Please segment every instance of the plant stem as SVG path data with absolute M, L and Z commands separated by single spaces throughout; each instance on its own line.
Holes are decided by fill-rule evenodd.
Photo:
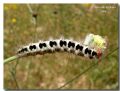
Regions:
M 19 58 L 21 56 L 16 55 L 11 57 L 10 57 L 4 60 L 4 64 L 5 64 L 14 60 Z

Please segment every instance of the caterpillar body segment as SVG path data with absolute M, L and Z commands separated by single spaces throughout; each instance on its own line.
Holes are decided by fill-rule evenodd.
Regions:
M 91 48 L 88 46 L 86 46 L 76 41 L 74 41 L 71 39 L 66 39 L 60 38 L 62 39 L 53 39 L 53 40 L 51 39 L 47 41 L 40 41 L 36 43 L 32 43 L 26 46 L 24 46 L 17 51 L 17 55 L 24 55 L 22 56 L 27 55 L 33 54 L 34 55 L 38 53 L 42 54 L 43 53 L 47 53 L 59 51 L 65 51 L 76 54 L 77 55 L 81 55 L 87 57 L 91 58 L 90 59 L 94 58 L 98 58 L 98 54 L 96 50 Z

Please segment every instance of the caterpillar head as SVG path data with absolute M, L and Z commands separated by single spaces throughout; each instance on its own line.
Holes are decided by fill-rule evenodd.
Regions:
M 87 34 L 85 41 L 84 40 L 84 45 L 85 45 L 89 46 L 95 49 L 96 50 L 100 50 L 98 51 L 104 52 L 107 47 L 107 39 L 102 37 L 99 35 L 89 34 L 88 36 Z
M 96 47 L 98 51 L 98 49 L 101 50 L 103 53 L 104 51 L 105 50 L 107 46 L 107 43 L 104 37 L 103 39 L 102 37 L 98 35 L 94 35 L 93 38 L 93 42 L 92 42 L 95 47 L 95 49 Z

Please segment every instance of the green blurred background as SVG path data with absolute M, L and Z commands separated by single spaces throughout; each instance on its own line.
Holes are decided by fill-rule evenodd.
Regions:
M 108 53 L 112 53 L 112 54 L 102 60 L 98 65 L 87 72 L 66 86 L 61 89 L 118 89 L 118 50 L 112 52 L 113 49 L 118 48 L 118 4 L 29 4 L 34 12 L 37 13 L 37 23 L 36 25 L 32 22 L 33 18 L 31 13 L 29 11 L 27 4 L 4 4 L 4 59 L 12 56 L 16 54 L 17 49 L 24 45 L 41 40 L 46 40 L 50 38 L 50 37 L 55 38 L 60 38 L 62 35 L 66 38 L 72 38 L 77 41 L 83 41 L 83 40 L 87 34 L 92 33 L 107 37 L 108 41 L 108 46 L 104 56 L 108 54 Z M 24 89 L 56 89 L 58 88 L 77 75 L 81 73 L 91 65 L 97 61 L 93 59 L 93 60 L 72 54 L 62 52 L 64 53 L 57 53 L 41 55 L 31 56 L 18 59 L 12 62 L 8 63 L 4 65 L 4 88 L 7 89 L 19 89 L 17 88 Z M 18 61 L 17 66 L 15 65 Z M 16 77 L 16 82 L 15 80 Z M 17 81 L 17 86 L 16 84 Z

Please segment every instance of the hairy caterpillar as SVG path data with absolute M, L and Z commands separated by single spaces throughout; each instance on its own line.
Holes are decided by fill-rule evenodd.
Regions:
M 76 55 L 80 55 L 88 57 L 91 59 L 94 58 L 100 58 L 102 54 L 101 52 L 96 52 L 98 51 L 93 48 L 90 48 L 90 47 L 76 41 L 70 40 L 71 39 L 66 39 L 60 38 L 62 39 L 57 39 L 46 41 L 40 41 L 36 43 L 32 43 L 26 46 L 24 46 L 17 51 L 18 56 L 19 55 L 24 55 L 22 56 L 27 55 L 33 55 L 38 53 L 42 54 L 40 53 L 47 53 L 59 51 L 64 51 L 76 54 Z

